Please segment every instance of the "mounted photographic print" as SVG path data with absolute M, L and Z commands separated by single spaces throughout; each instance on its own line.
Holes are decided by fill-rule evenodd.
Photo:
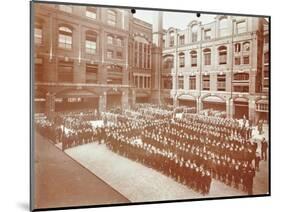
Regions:
M 111 206 L 245 197 L 270 196 L 270 17 L 261 15 L 233 14 L 191 11 L 172 10 L 84 4 L 32 1 L 31 6 L 31 187 L 31 210 L 41 210 Z

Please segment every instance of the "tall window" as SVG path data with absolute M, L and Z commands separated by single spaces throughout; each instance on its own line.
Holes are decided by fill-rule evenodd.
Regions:
M 59 10 L 69 13 L 72 13 L 72 6 L 66 5 L 59 5 Z
M 196 88 L 196 76 L 189 76 L 189 89 L 191 90 L 195 90 Z
M 211 65 L 211 51 L 208 47 L 207 49 L 204 49 L 204 65 Z
M 264 35 L 264 43 L 267 44 L 269 43 L 269 34 L 265 34 L 267 35 Z
M 238 56 L 236 57 L 235 58 L 235 65 L 240 65 L 241 63 L 241 58 L 242 57 Z
M 228 35 L 229 33 L 228 25 L 228 21 L 226 17 L 224 17 L 220 19 L 219 22 L 219 33 L 220 37 L 223 37 Z
M 123 58 L 123 54 L 122 51 L 118 51 L 117 50 L 116 55 L 118 59 L 122 59 Z
M 184 45 L 185 43 L 185 36 L 183 35 L 182 34 L 179 38 L 180 43 L 179 41 L 180 45 Z
M 183 76 L 179 76 L 178 79 L 178 89 L 184 89 L 184 81 Z
M 190 54 L 191 56 L 191 67 L 196 67 L 197 65 L 197 52 L 193 50 L 193 52 L 192 50 Z
M 147 67 L 147 44 L 144 43 L 144 66 L 142 67 L 147 68 L 146 65 Z
M 95 32 L 91 31 L 87 31 L 86 34 L 86 39 L 85 44 L 86 52 L 90 54 L 94 54 L 96 53 L 97 43 L 97 36 Z
M 43 30 L 41 25 L 36 25 L 34 31 L 34 38 L 35 44 L 41 45 L 43 42 Z
M 220 65 L 227 64 L 227 47 L 223 46 L 221 46 L 218 48 L 219 56 L 219 63 Z
M 169 46 L 172 47 L 174 46 L 175 37 L 174 39 L 175 35 L 174 31 L 171 31 L 169 34 L 169 40 L 170 38 Z
M 246 32 L 246 21 L 241 21 L 236 23 L 236 27 L 237 31 L 236 30 L 237 34 L 238 34 Z
M 143 88 L 143 76 L 139 76 L 139 84 L 140 82 L 139 87 L 139 88 Z
M 217 90 L 220 91 L 225 91 L 226 89 L 226 75 L 224 74 L 220 74 L 222 75 L 217 75 Z
M 184 67 L 185 65 L 185 55 L 182 51 L 180 54 L 179 52 L 179 65 L 180 67 Z
M 248 42 L 244 42 L 243 45 L 243 52 L 249 52 L 250 50 L 250 43 Z
M 138 65 L 138 43 L 136 40 L 134 43 L 134 64 L 136 68 Z
M 86 17 L 90 18 L 91 19 L 96 19 L 97 17 L 97 9 L 94 7 L 87 7 L 86 10 Z
M 123 42 L 122 38 L 118 37 L 116 39 L 116 45 L 121 47 L 122 46 L 122 42 Z
M 64 26 L 60 26 L 62 27 L 59 27 L 59 36 L 58 43 L 59 41 L 58 45 L 60 48 L 71 49 L 72 47 L 72 30 L 69 28 Z
M 148 57 L 147 55 L 148 59 L 147 64 L 147 68 L 150 68 L 151 58 L 151 47 L 148 43 Z
M 111 44 L 112 46 L 113 42 L 113 36 L 112 35 L 108 35 L 107 38 L 107 44 Z
M 86 64 L 86 83 L 97 83 L 98 67 L 98 65 L 96 64 Z
M 191 29 L 191 34 L 192 32 L 191 37 L 192 42 L 197 42 L 198 40 L 198 26 L 197 25 L 193 25 Z
M 73 82 L 73 62 L 71 62 L 59 61 L 58 66 L 58 81 L 61 82 Z
M 203 90 L 210 90 L 210 75 L 203 75 Z
M 113 57 L 113 51 L 111 50 L 107 50 L 107 58 L 112 59 Z
M 43 63 L 43 58 L 37 57 L 36 57 L 34 62 L 35 66 L 35 80 L 36 82 L 40 82 L 44 80 L 43 76 L 44 72 Z
M 112 10 L 108 10 L 107 13 L 107 23 L 110 25 L 115 26 L 117 21 L 117 16 L 116 12 Z
M 204 40 L 210 40 L 211 38 L 211 29 L 208 29 L 204 30 Z
M 235 51 L 236 53 L 240 53 L 241 51 L 241 44 L 240 43 L 236 43 L 234 46 Z
M 249 56 L 243 56 L 243 64 L 249 64 L 250 63 L 249 58 Z
M 267 64 L 269 63 L 269 53 L 267 51 L 264 55 L 264 63 Z
M 139 45 L 139 67 L 142 68 L 143 66 L 143 43 L 140 42 Z

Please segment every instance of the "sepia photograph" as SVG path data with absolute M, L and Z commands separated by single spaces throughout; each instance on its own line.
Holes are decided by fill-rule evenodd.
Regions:
M 36 1 L 31 3 L 31 92 L 32 96 L 31 183 L 31 206 L 33 210 L 93 206 L 122 205 L 232 198 L 268 196 L 270 192 L 270 16 L 230 14 L 206 12 L 176 11 L 160 9 L 62 3 Z

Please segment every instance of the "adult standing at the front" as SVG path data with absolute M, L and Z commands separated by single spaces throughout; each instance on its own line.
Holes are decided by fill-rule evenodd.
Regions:
M 265 160 L 266 162 L 267 158 L 267 154 L 268 144 L 266 140 L 265 139 L 264 137 L 263 140 L 261 142 L 261 152 L 262 160 Z

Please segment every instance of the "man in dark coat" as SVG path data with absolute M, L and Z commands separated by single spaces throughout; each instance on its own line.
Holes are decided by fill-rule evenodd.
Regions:
M 266 162 L 267 158 L 267 154 L 268 144 L 265 139 L 264 137 L 261 143 L 261 148 L 262 160 L 265 160 Z

